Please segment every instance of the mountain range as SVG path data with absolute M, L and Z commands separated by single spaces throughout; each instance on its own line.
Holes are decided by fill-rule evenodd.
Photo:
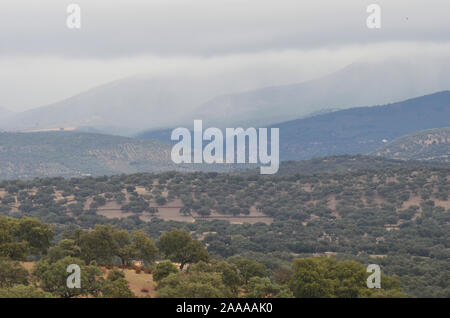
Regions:
M 438 160 L 446 162 L 450 152 L 448 147 L 449 129 L 438 129 L 450 126 L 450 90 L 437 93 L 382 106 L 360 107 L 337 111 L 277 124 L 272 127 L 280 129 L 280 159 L 297 161 L 334 155 L 369 154 L 397 159 Z M 43 176 L 60 176 L 69 177 L 87 175 L 107 175 L 120 173 L 155 172 L 172 170 L 185 171 L 197 170 L 225 172 L 252 167 L 248 165 L 241 166 L 196 164 L 175 165 L 170 158 L 171 147 L 170 138 L 171 129 L 142 133 L 136 138 L 72 131 L 14 133 L 8 132 L 0 133 L 0 179 L 20 178 L 25 179 Z M 348 167 L 340 162 L 330 166 Z M 356 167 L 349 158 L 348 162 L 352 167 Z M 371 164 L 379 164 L 370 159 Z M 363 159 L 363 167 L 368 166 Z M 299 166 L 298 171 L 306 166 Z M 285 171 L 293 170 L 288 167 Z M 423 131 L 434 128 L 430 131 Z
M 242 93 L 220 96 L 206 103 L 199 108 L 196 117 L 200 119 L 206 118 L 209 125 L 223 127 L 230 125 L 266 125 L 309 116 L 316 112 L 337 109 L 345 109 L 360 106 L 386 104 L 449 89 L 450 85 L 450 59 L 442 59 L 423 63 L 419 63 L 415 61 L 395 60 L 367 63 L 355 63 L 325 77 L 303 83 L 269 87 Z
M 356 154 L 364 154 L 371 153 L 394 139 L 410 133 L 426 129 L 446 127 L 450 125 L 450 91 L 441 92 L 415 98 L 396 103 L 380 106 L 357 107 L 275 124 L 269 128 L 279 128 L 280 134 L 280 160 L 302 160 L 333 155 Z M 148 131 L 141 133 L 138 137 L 158 140 L 166 142 L 170 141 L 171 129 Z
M 336 72 L 318 79 L 305 82 L 261 88 L 245 92 L 238 92 L 219 78 L 197 77 L 180 74 L 162 77 L 148 76 L 137 76 L 105 84 L 56 103 L 15 114 L 7 119 L 0 117 L 0 129 L 8 131 L 30 131 L 65 128 L 123 135 L 132 135 L 140 131 L 191 125 L 193 119 L 203 119 L 208 126 L 227 127 L 238 125 L 254 126 L 269 125 L 281 122 L 305 117 L 312 114 L 338 108 L 342 109 L 365 105 L 385 104 L 450 88 L 450 59 L 446 58 L 425 62 L 402 60 L 392 60 L 377 62 L 354 63 Z
M 450 126 L 450 91 L 441 92 L 383 106 L 359 107 L 282 123 L 272 126 L 280 129 L 280 159 L 285 160 L 300 160 L 331 155 L 366 153 L 372 152 L 381 147 L 386 143 L 406 134 L 426 129 L 446 127 Z
M 177 171 L 184 172 L 200 171 L 209 172 L 231 172 L 236 175 L 251 175 L 255 173 L 259 174 L 259 169 L 254 169 L 256 165 L 227 165 L 189 164 L 175 165 L 170 158 L 171 144 L 153 140 L 149 140 L 91 133 L 58 131 L 57 132 L 19 133 L 0 133 L 0 180 L 15 179 L 23 180 L 44 177 L 74 177 L 111 175 L 124 173 Z M 291 161 L 281 162 L 278 175 L 307 174 L 325 172 L 330 172 L 380 168 L 414 167 L 431 165 L 436 166 L 444 164 L 437 161 L 425 162 L 385 158 L 383 153 L 375 153 L 370 156 L 360 155 L 353 155 L 331 156 L 300 161 Z M 406 154 L 399 159 L 408 159 Z
M 142 76 L 136 76 L 105 84 L 56 103 L 15 114 L 6 121 L 0 120 L 0 128 L 9 131 L 34 131 L 52 129 L 67 128 L 88 131 L 103 132 L 123 135 L 127 135 L 137 130 L 149 127 L 165 127 L 170 124 L 176 124 L 183 115 L 173 108 L 179 105 L 184 105 L 185 111 L 189 111 L 206 99 L 199 96 L 194 92 L 199 92 L 201 86 L 207 91 L 208 85 L 202 81 L 189 81 L 182 78 L 177 79 L 169 78 L 157 78 Z

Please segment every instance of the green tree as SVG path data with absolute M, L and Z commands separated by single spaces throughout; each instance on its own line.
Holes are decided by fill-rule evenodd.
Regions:
M 25 217 L 18 219 L 0 216 L 0 256 L 8 257 L 17 260 L 25 260 L 29 254 L 38 254 L 45 253 L 50 245 L 51 240 L 53 237 L 53 233 L 48 225 L 42 223 L 36 219 Z
M 175 229 L 171 231 L 163 234 L 160 238 L 158 242 L 158 246 L 160 250 L 166 257 L 175 262 L 180 263 L 180 269 L 183 269 L 187 263 L 194 263 L 200 261 L 206 261 L 208 258 L 208 254 L 206 250 L 203 246 L 200 241 L 193 239 L 191 235 L 187 231 L 180 229 Z
M 117 243 L 114 238 L 114 228 L 109 225 L 96 225 L 94 230 L 86 232 L 81 233 L 78 244 L 81 249 L 81 258 L 85 260 L 86 264 L 94 260 L 104 264 L 111 264 L 113 259 L 117 252 L 119 247 Z
M 242 284 L 242 280 L 240 275 L 239 273 L 239 269 L 234 264 L 230 264 L 224 261 L 220 261 L 222 262 L 213 263 L 214 268 L 215 266 L 216 271 L 221 273 L 222 275 L 222 279 L 224 283 L 227 287 L 229 287 L 232 292 L 233 296 L 238 296 L 240 288 Z
M 34 286 L 28 286 L 19 284 L 8 288 L 0 288 L 0 298 L 51 298 L 53 294 L 40 290 Z
M 115 244 L 113 253 L 117 255 L 120 259 L 123 265 L 129 265 L 132 259 L 136 254 L 136 253 L 130 245 L 131 243 L 131 238 L 129 234 L 126 230 L 112 230 L 112 238 Z
M 118 270 L 113 270 L 108 273 L 107 279 L 102 282 L 100 290 L 102 297 L 109 298 L 131 298 L 135 296 L 131 290 L 130 290 L 128 281 L 125 278 L 125 274 Z
M 186 216 L 187 215 L 191 214 L 191 208 L 187 206 L 184 206 L 180 208 L 180 213 Z
M 155 268 L 155 269 L 152 273 L 154 281 L 158 282 L 159 281 L 173 273 L 178 273 L 179 271 L 177 267 L 170 261 L 169 260 L 158 263 Z
M 366 281 L 369 275 L 363 265 L 354 261 L 349 260 L 339 261 L 333 258 L 321 257 L 310 257 L 312 258 L 295 259 L 293 266 L 293 278 L 291 282 L 291 288 L 295 297 L 324 297 L 331 298 L 335 297 L 342 298 L 370 297 L 378 295 L 380 298 L 384 294 L 401 294 L 400 284 L 396 280 L 383 275 L 382 280 L 385 284 L 383 292 L 367 288 Z
M 220 273 L 212 272 L 198 272 L 194 271 L 187 274 L 182 272 L 170 275 L 160 281 L 157 287 L 157 296 L 163 298 L 216 298 L 231 297 L 231 292 L 223 282 Z
M 148 265 L 154 262 L 158 254 L 158 250 L 155 245 L 153 239 L 148 236 L 145 232 L 140 230 L 135 230 L 137 231 L 133 231 L 132 236 L 133 237 L 132 250 L 136 252 L 135 257 L 139 260 L 143 261 L 144 265 Z
M 331 258 L 306 258 L 302 259 L 297 259 L 294 261 L 293 268 L 294 273 L 291 285 L 295 297 L 300 298 L 309 297 L 307 298 L 328 297 L 336 297 L 334 287 L 338 285 L 338 283 L 335 270 L 336 260 Z M 357 286 L 350 286 L 349 292 L 352 293 L 356 290 L 362 288 L 365 283 L 364 278 L 366 274 L 359 272 L 353 274 L 360 276 L 360 282 L 358 282 Z
M 47 256 L 50 261 L 51 262 L 55 262 L 63 258 L 68 256 L 73 257 L 80 257 L 81 253 L 81 250 L 74 240 L 70 239 L 64 239 L 60 241 L 58 245 L 50 248 L 48 252 Z
M 274 278 L 275 282 L 282 285 L 289 284 L 289 283 L 292 279 L 292 274 L 293 276 L 292 270 L 290 267 L 286 266 L 282 266 L 276 270 L 274 274 Z
M 19 220 L 15 233 L 19 241 L 27 241 L 30 249 L 30 252 L 34 254 L 45 253 L 50 245 L 54 234 L 49 225 L 41 223 L 39 220 L 32 218 L 24 217 Z
M 281 286 L 275 283 L 272 283 L 268 277 L 256 277 L 256 276 L 249 279 L 248 283 L 245 288 L 245 296 L 251 298 L 263 298 L 270 297 L 289 298 L 293 297 L 292 293 L 287 286 Z
M 11 287 L 14 285 L 19 284 L 28 285 L 28 278 L 29 272 L 22 266 L 21 266 L 19 262 L 10 260 L 5 258 L 0 258 L 0 288 L 4 288 Z
M 235 261 L 235 264 L 239 270 L 241 276 L 245 283 L 246 284 L 249 282 L 250 278 L 255 277 L 262 277 L 264 276 L 266 272 L 266 268 L 264 264 L 261 264 L 249 259 L 245 258 L 242 258 Z
M 43 259 L 36 264 L 33 274 L 39 287 L 43 290 L 59 297 L 67 298 L 82 295 L 86 296 L 91 295 L 96 296 L 100 290 L 101 284 L 100 278 L 101 274 L 100 268 L 94 262 L 89 265 L 85 265 L 84 261 L 80 259 L 71 257 L 66 257 L 51 264 L 48 259 Z M 81 283 L 81 288 L 69 288 L 67 285 L 67 279 L 70 273 L 67 273 L 67 267 L 72 264 L 76 264 L 80 267 Z

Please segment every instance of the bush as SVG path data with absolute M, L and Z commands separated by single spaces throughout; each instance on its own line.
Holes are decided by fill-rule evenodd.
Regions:
M 156 265 L 156 267 L 153 273 L 153 278 L 155 281 L 159 281 L 168 276 L 172 273 L 176 273 L 179 271 L 177 267 L 172 262 L 168 261 L 164 261 Z

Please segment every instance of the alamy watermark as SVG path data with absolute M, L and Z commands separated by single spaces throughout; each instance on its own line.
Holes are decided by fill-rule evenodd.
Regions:
M 66 21 L 66 26 L 70 29 L 81 29 L 81 8 L 79 4 L 73 3 L 67 6 L 66 11 L 68 15 Z M 381 5 L 373 3 L 367 6 L 366 11 L 369 15 L 366 20 L 366 24 L 367 28 L 372 29 L 381 29 Z
M 379 4 L 371 4 L 367 7 L 366 12 L 371 14 L 366 18 L 366 24 L 369 29 L 380 29 L 381 27 L 381 8 Z
M 67 16 L 66 23 L 67 28 L 72 29 L 80 29 L 81 27 L 81 7 L 77 4 L 69 4 L 66 10 L 69 15 Z
M 372 274 L 367 278 L 367 279 L 366 283 L 368 288 L 372 289 L 375 288 L 381 288 L 381 270 L 379 265 L 375 264 L 369 264 L 367 268 L 367 272 Z
M 66 268 L 67 273 L 71 273 L 67 278 L 66 282 L 66 286 L 71 289 L 76 288 L 78 289 L 81 288 L 81 270 L 79 265 L 75 264 L 71 264 Z
M 172 131 L 171 138 L 172 141 L 180 141 L 172 147 L 171 157 L 172 161 L 177 164 L 186 163 L 206 163 L 210 164 L 215 163 L 219 164 L 226 163 L 247 163 L 247 153 L 248 155 L 248 163 L 261 164 L 260 170 L 262 174 L 273 174 L 277 172 L 279 167 L 279 128 L 270 128 L 270 143 L 268 140 L 268 128 L 262 128 L 256 129 L 252 127 L 245 130 L 242 128 L 226 128 L 224 135 L 221 129 L 212 127 L 208 128 L 204 131 L 202 120 L 194 120 L 193 141 L 192 146 L 192 138 L 190 130 L 186 128 L 177 128 Z M 204 142 L 210 142 L 205 145 Z

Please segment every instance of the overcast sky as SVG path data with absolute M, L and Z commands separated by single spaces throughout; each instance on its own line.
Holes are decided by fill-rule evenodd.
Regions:
M 58 0 L 1 0 L 0 5 L 0 107 L 18 111 L 40 106 L 68 97 L 99 84 L 140 73 L 156 76 L 175 76 L 180 72 L 194 76 L 212 76 L 223 79 L 224 85 L 233 89 L 245 90 L 262 86 L 298 82 L 321 76 L 353 62 L 402 56 L 418 56 L 419 60 L 440 56 L 450 56 L 450 0 L 314 0 L 309 1 L 291 0 L 81 0 L 74 1 Z M 382 11 L 382 27 L 376 31 L 366 28 L 366 7 L 372 3 L 380 4 Z M 72 2 L 81 6 L 81 30 L 71 30 L 66 27 L 66 8 Z

